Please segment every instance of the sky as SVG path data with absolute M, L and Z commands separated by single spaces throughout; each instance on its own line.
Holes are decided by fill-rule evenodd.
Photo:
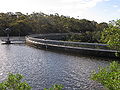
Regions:
M 42 12 L 46 14 L 53 14 L 58 13 L 60 15 L 68 16 L 80 19 L 87 19 L 93 21 L 93 20 L 99 22 L 97 23 L 104 22 L 108 22 L 112 20 L 115 20 L 120 19 L 120 0 L 0 0 L 0 12 L 6 13 L 7 12 L 21 12 L 25 14 L 27 13 L 31 14 L 33 12 Z

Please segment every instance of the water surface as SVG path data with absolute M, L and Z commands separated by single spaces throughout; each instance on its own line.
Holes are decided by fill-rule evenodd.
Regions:
M 15 44 L 5 45 L 0 44 L 0 81 L 3 81 L 6 77 L 9 72 L 18 73 L 19 73 L 25 76 L 25 80 L 33 87 L 33 90 L 43 90 L 43 88 L 47 88 L 54 84 L 62 84 L 65 86 L 64 90 L 101 90 L 103 89 L 101 85 L 89 79 L 89 78 L 91 71 L 95 70 L 97 71 L 98 66 L 104 66 L 108 65 L 111 61 L 107 59 L 101 58 L 88 57 L 82 56 L 78 56 L 67 54 L 63 52 L 63 53 L 47 51 L 48 50 L 42 50 L 31 47 L 24 44 Z

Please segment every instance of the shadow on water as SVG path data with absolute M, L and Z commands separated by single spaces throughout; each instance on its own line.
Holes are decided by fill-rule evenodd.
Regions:
M 107 61 L 112 61 L 110 62 L 115 61 L 120 61 L 120 58 L 115 57 L 117 58 L 107 57 L 103 57 L 91 55 L 84 54 L 80 54 L 76 52 L 70 52 L 63 50 L 53 49 L 49 49 L 41 48 L 34 46 L 29 46 L 29 47 L 38 49 L 47 51 L 55 53 L 57 53 L 65 55 L 75 56 L 80 57 L 84 57 L 92 59 L 100 60 Z

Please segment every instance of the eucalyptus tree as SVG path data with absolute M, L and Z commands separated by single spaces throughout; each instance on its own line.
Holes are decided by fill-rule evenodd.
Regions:
M 120 19 L 115 21 L 114 20 L 109 23 L 109 27 L 105 29 L 102 33 L 102 39 L 101 40 L 106 43 L 110 45 L 111 48 L 118 50 L 120 50 Z
M 92 42 L 96 40 L 96 41 L 99 41 L 100 36 L 99 36 L 101 32 L 102 31 L 105 24 L 100 24 L 100 25 L 96 22 L 95 21 L 91 21 L 84 19 L 76 19 L 72 17 L 60 15 L 56 13 L 57 14 L 52 14 L 48 15 L 41 12 L 37 13 L 38 12 L 34 12 L 31 14 L 24 14 L 20 12 L 14 12 L 16 13 L 9 12 L 7 13 L 0 13 L 0 35 L 4 35 L 4 33 L 5 32 L 1 31 L 8 27 L 11 29 L 12 29 L 11 35 L 19 35 L 20 32 L 22 36 L 23 35 L 38 33 L 36 34 L 43 33 L 81 33 L 82 38 L 82 42 L 83 41 L 89 42 L 88 41 Z M 95 40 L 93 40 L 94 38 Z M 91 40 L 88 40 L 89 39 Z

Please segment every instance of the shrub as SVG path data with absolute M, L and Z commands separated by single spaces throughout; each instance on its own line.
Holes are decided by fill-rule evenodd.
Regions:
M 31 90 L 31 87 L 25 82 L 21 82 L 21 81 L 23 78 L 23 76 L 19 74 L 15 74 L 15 75 L 11 73 L 8 75 L 8 76 L 7 80 L 1 83 L 0 84 L 0 90 Z
M 92 73 L 91 78 L 91 79 L 96 81 L 100 83 L 104 86 L 110 90 L 120 90 L 120 64 L 118 62 L 112 61 L 114 62 L 110 63 L 110 65 L 104 68 L 101 68 L 100 66 L 99 71 L 98 73 L 94 72 Z
M 54 85 L 50 88 L 49 89 L 45 88 L 43 89 L 46 90 L 62 90 L 63 89 L 63 85 L 58 85 L 56 84 Z

